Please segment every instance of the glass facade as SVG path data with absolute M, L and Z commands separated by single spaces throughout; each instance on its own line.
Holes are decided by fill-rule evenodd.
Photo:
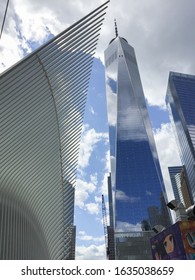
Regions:
M 150 243 L 149 242 L 150 238 L 154 236 L 154 235 L 155 234 L 150 231 L 142 231 L 138 232 L 134 232 L 118 233 L 115 234 L 116 252 L 117 259 L 122 260 L 149 260 L 152 258 L 151 255 Z
M 174 166 L 172 167 L 168 167 L 169 174 L 171 182 L 174 195 L 175 199 L 179 202 L 183 202 L 179 192 L 179 187 L 180 189 L 179 183 L 177 181 L 178 177 L 182 176 L 181 175 L 181 171 L 182 173 L 183 166 Z
M 170 72 L 167 92 L 166 99 L 167 104 L 170 114 L 170 118 L 174 128 L 179 150 L 182 163 L 184 165 L 188 180 L 190 194 L 193 202 L 195 202 L 195 109 L 195 76 L 191 75 Z
M 152 227 L 159 223 L 165 226 L 170 225 L 170 217 L 164 199 L 165 191 L 156 149 L 153 135 L 144 96 L 135 55 L 134 50 L 124 38 L 117 37 L 110 42 L 108 47 L 105 51 L 106 79 L 107 110 L 108 114 L 109 132 L 110 147 L 111 167 L 111 180 L 113 195 L 113 215 L 114 219 L 113 224 L 115 232 L 115 238 L 119 233 L 132 232 L 140 232 L 151 231 Z M 129 256 L 123 257 L 126 258 L 132 259 L 131 246 L 129 248 Z M 116 241 L 116 253 L 119 257 L 120 251 Z M 140 259 L 140 256 L 134 257 L 132 258 Z M 142 258 L 148 259 L 143 254 Z

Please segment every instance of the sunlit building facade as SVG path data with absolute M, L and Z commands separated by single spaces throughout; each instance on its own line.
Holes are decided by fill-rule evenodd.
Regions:
M 115 236 L 115 247 L 116 259 L 151 259 L 151 254 L 149 240 L 153 234 L 152 229 L 156 224 L 161 224 L 164 226 L 170 225 L 170 219 L 164 198 L 166 196 L 158 158 L 153 135 L 147 109 L 134 50 L 125 39 L 120 37 L 116 32 L 116 37 L 111 41 L 108 47 L 105 51 L 106 83 L 107 106 L 109 130 L 111 168 L 111 181 L 113 200 L 113 225 Z
M 189 186 L 187 177 L 185 169 L 185 166 L 174 166 L 172 167 L 168 167 L 170 178 L 172 186 L 175 199 L 179 202 L 182 202 L 183 204 L 186 208 L 190 207 L 193 203 L 189 192 Z
M 0 259 L 74 259 L 75 253 L 75 235 L 76 229 L 74 225 L 74 197 L 78 154 L 86 99 L 93 58 L 108 1 L 77 22 L 21 61 L 3 73 L 0 77 Z
M 180 190 L 178 190 L 182 187 L 179 184 L 180 178 L 183 167 L 181 166 L 174 166 L 172 167 L 168 167 L 169 174 L 170 178 L 173 191 L 174 196 L 177 201 L 179 202 L 183 202 L 182 199 L 181 195 L 180 194 Z
M 193 204 L 193 202 L 192 198 L 190 194 L 188 181 L 186 173 L 185 168 L 184 168 L 181 173 L 180 179 L 181 181 L 181 192 L 183 199 L 185 207 L 188 208 Z
M 195 76 L 193 75 L 183 74 L 174 72 L 170 72 L 169 77 L 166 99 L 166 102 L 169 110 L 171 122 L 172 122 L 175 133 L 176 141 L 178 145 L 179 152 L 182 163 L 185 167 L 187 177 L 186 179 L 188 183 L 189 187 L 189 194 L 194 204 L 195 200 L 195 109 Z

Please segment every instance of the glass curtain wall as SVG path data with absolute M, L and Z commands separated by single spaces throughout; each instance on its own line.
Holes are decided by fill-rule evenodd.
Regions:
M 127 42 L 124 38 L 117 37 L 110 42 L 108 47 L 105 51 L 106 79 L 107 110 L 108 114 L 111 166 L 111 178 L 113 194 L 113 212 L 115 233 L 151 231 L 152 227 L 157 224 L 161 224 L 166 227 L 170 224 L 170 217 L 168 211 L 165 206 L 165 201 L 164 199 L 165 191 L 153 135 L 147 110 L 134 50 Z

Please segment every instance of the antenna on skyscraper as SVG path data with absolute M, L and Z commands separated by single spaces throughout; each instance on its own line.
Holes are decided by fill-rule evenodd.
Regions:
M 118 36 L 118 31 L 117 26 L 116 19 L 114 19 L 115 27 L 115 32 L 117 38 Z

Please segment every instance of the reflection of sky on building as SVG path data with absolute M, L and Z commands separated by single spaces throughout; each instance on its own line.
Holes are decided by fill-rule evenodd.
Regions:
M 195 154 L 195 101 L 195 76 L 177 73 L 171 72 L 169 78 L 169 82 L 168 86 L 166 99 L 168 107 L 170 114 L 170 119 L 174 125 L 176 138 L 178 144 L 181 160 L 183 165 L 185 165 L 193 199 L 195 200 L 195 174 L 194 170 Z
M 133 48 L 127 44 L 125 40 L 121 38 L 116 38 L 109 46 L 105 52 L 106 67 L 107 99 L 110 144 L 111 166 L 111 174 L 116 178 L 111 180 L 115 185 L 116 190 L 115 195 L 115 221 L 116 231 L 137 231 L 142 229 L 143 220 L 147 225 L 147 220 L 153 226 L 158 223 L 163 223 L 161 210 L 162 206 L 161 197 L 161 192 L 164 187 L 162 184 L 162 178 L 152 131 L 144 97 L 134 52 Z M 166 217 L 163 222 L 167 222 Z
M 141 231 L 141 225 L 140 223 L 136 224 L 132 224 L 125 222 L 118 221 L 117 224 L 116 232 L 126 232 L 137 231 Z
M 129 140 L 125 141 L 117 141 L 116 179 L 116 188 L 120 188 L 120 192 L 121 191 L 126 194 L 126 199 L 118 199 L 116 192 L 116 210 L 117 220 L 122 221 L 130 221 L 134 224 L 141 223 L 142 219 L 147 219 L 148 215 L 148 208 L 152 205 L 156 205 L 160 208 L 160 186 L 157 174 L 155 171 L 155 167 L 151 152 L 147 141 L 137 141 L 139 142 Z
M 117 90 L 116 74 L 113 70 L 113 72 L 109 71 L 109 73 L 106 78 L 106 85 L 107 105 L 107 110 L 108 118 L 109 132 L 110 152 L 111 173 L 113 175 L 111 176 L 112 186 L 113 190 L 115 187 L 115 183 L 116 163 L 116 141 L 111 140 L 116 138 L 116 132 L 117 112 L 117 94 L 116 96 Z M 113 69 L 113 67 L 110 68 Z

